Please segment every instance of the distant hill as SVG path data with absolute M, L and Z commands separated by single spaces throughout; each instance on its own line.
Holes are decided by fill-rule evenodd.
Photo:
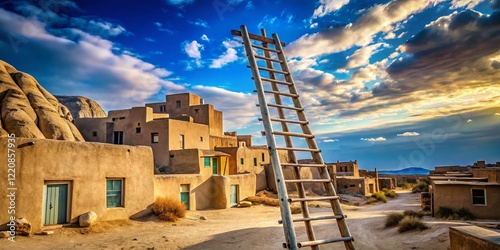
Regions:
M 398 170 L 386 170 L 378 171 L 380 175 L 381 174 L 400 175 L 429 175 L 429 170 L 427 169 L 422 168 L 418 167 L 409 167 L 411 168 L 406 168 Z

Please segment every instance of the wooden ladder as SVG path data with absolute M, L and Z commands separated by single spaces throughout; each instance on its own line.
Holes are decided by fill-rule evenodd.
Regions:
M 239 30 L 231 30 L 232 35 L 241 36 L 252 72 L 255 85 L 262 117 L 258 120 L 263 122 L 268 147 L 274 172 L 279 201 L 282 220 L 278 221 L 283 225 L 286 241 L 282 247 L 289 249 L 296 249 L 309 246 L 313 249 L 319 249 L 320 245 L 338 242 L 343 242 L 346 249 L 354 249 L 353 240 L 345 220 L 345 216 L 343 212 L 331 178 L 308 122 L 295 84 L 283 50 L 284 43 L 280 41 L 277 34 L 273 34 L 271 38 L 266 37 L 265 30 L 261 29 L 261 35 L 249 34 L 246 27 L 242 25 Z M 325 220 L 336 220 L 341 237 L 320 240 L 316 238 L 315 232 L 312 223 Z M 334 215 L 313 217 L 307 204 L 314 201 L 329 201 Z M 305 184 L 321 186 L 326 194 L 325 196 L 308 196 L 306 192 Z M 301 178 L 301 168 L 318 169 L 319 178 Z M 307 239 L 302 240 L 295 233 L 295 227 L 298 222 L 304 222 Z M 302 211 L 302 218 L 293 218 L 290 206 L 295 202 L 300 203 Z M 297 198 L 290 198 L 286 183 L 296 184 Z M 297 154 L 306 154 L 311 153 L 312 162 L 304 163 L 298 161 Z M 280 152 L 287 152 L 288 158 L 288 163 L 280 163 Z M 285 178 L 283 168 L 292 170 L 293 178 Z M 292 144 L 304 144 L 304 139 L 308 147 L 298 148 Z M 281 125 L 281 131 L 275 130 L 273 124 Z M 267 76 L 262 78 L 261 72 Z M 279 142 L 286 146 L 278 146 Z

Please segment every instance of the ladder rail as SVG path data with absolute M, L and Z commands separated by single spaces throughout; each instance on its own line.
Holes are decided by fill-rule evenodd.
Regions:
M 266 136 L 267 141 L 271 158 L 271 164 L 273 168 L 275 176 L 276 186 L 278 190 L 281 215 L 283 222 L 283 226 L 289 249 L 298 250 L 297 241 L 295 235 L 295 231 L 291 214 L 291 210 L 287 200 L 288 200 L 288 194 L 287 192 L 283 174 L 280 164 L 280 160 L 276 146 L 276 139 L 272 136 Z M 245 49 L 247 52 L 247 57 L 249 61 L 254 78 L 255 85 L 258 91 L 257 95 L 259 100 L 261 113 L 263 117 L 264 130 L 270 135 L 273 133 L 272 124 L 269 117 L 269 111 L 266 99 L 263 92 L 264 90 L 258 67 L 247 29 L 245 25 L 241 25 L 240 27 Z

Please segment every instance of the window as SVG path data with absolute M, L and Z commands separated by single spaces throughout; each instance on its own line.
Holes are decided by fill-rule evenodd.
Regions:
M 117 120 L 117 118 L 112 118 L 112 122 L 113 121 Z
M 212 166 L 210 165 L 211 161 L 210 162 L 210 157 L 204 157 L 204 167 L 208 167 Z
M 154 143 L 158 143 L 159 141 L 159 133 L 151 133 L 151 142 Z
M 200 142 L 203 142 L 203 137 L 200 137 Z
M 195 109 L 195 114 L 199 114 L 199 109 Z
M 140 127 L 136 127 L 136 133 L 141 133 L 141 128 Z
M 166 105 L 161 105 L 160 108 L 160 112 L 166 112 Z
M 176 100 L 176 108 L 181 108 L 181 101 L 180 100 Z
M 240 158 L 240 164 L 243 165 L 244 163 L 244 158 Z
M 357 185 L 353 184 L 350 184 L 350 187 L 355 187 Z
M 123 144 L 123 131 L 114 131 L 113 143 L 116 144 Z
M 106 181 L 106 205 L 108 208 L 117 207 L 123 207 L 123 179 L 109 179 L 107 180 Z
M 184 135 L 181 134 L 179 137 L 180 143 L 180 149 L 184 149 L 184 145 L 185 147 L 184 142 Z
M 97 131 L 92 131 L 92 135 L 93 137 L 97 137 Z
M 252 159 L 254 160 L 254 166 L 257 166 L 257 158 Z
M 119 120 L 121 120 L 125 119 L 125 117 L 119 117 Z
M 472 204 L 475 205 L 486 205 L 486 190 L 484 189 L 472 189 Z
M 266 161 L 265 160 L 265 153 L 262 153 L 262 162 Z

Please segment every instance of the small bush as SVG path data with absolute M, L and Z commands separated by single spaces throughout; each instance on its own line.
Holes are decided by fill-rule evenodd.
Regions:
M 413 185 L 412 183 L 404 182 L 403 183 L 399 183 L 398 186 L 399 187 L 403 188 L 404 189 L 410 189 L 414 186 Z
M 387 199 L 384 193 L 385 192 L 380 191 L 379 192 L 373 193 L 371 196 L 371 197 L 376 198 L 376 199 L 385 203 L 387 202 Z
M 152 206 L 153 213 L 163 220 L 174 222 L 179 218 L 185 217 L 186 213 L 186 205 L 179 200 L 175 200 L 170 198 L 161 197 L 156 199 Z
M 457 214 L 461 219 L 466 220 L 475 220 L 476 218 L 467 208 L 463 207 L 457 211 Z
M 369 197 L 366 202 L 368 203 L 366 204 L 370 204 L 378 202 L 378 199 L 377 199 L 373 197 Z
M 398 232 L 400 232 L 400 233 L 412 230 L 418 229 L 422 231 L 423 230 L 428 229 L 428 226 L 419 219 L 421 218 L 410 216 L 405 216 L 399 223 Z
M 436 216 L 440 218 L 446 218 L 450 217 L 454 215 L 454 212 L 452 208 L 448 207 L 439 207 L 438 212 L 437 210 Z
M 416 217 L 421 218 L 423 217 L 423 214 L 419 212 L 417 212 L 413 210 L 406 210 L 403 212 L 404 216 Z
M 384 192 L 385 196 L 388 197 L 393 198 L 397 197 L 397 193 L 395 191 L 385 188 L 384 189 L 383 187 L 382 192 Z
M 387 215 L 385 222 L 385 228 L 393 227 L 398 226 L 399 222 L 404 218 L 404 215 L 401 213 L 391 213 Z
M 428 192 L 429 190 L 429 185 L 425 182 L 421 182 L 417 183 L 417 184 L 413 186 L 412 191 L 412 192 L 416 193 L 417 192 Z

